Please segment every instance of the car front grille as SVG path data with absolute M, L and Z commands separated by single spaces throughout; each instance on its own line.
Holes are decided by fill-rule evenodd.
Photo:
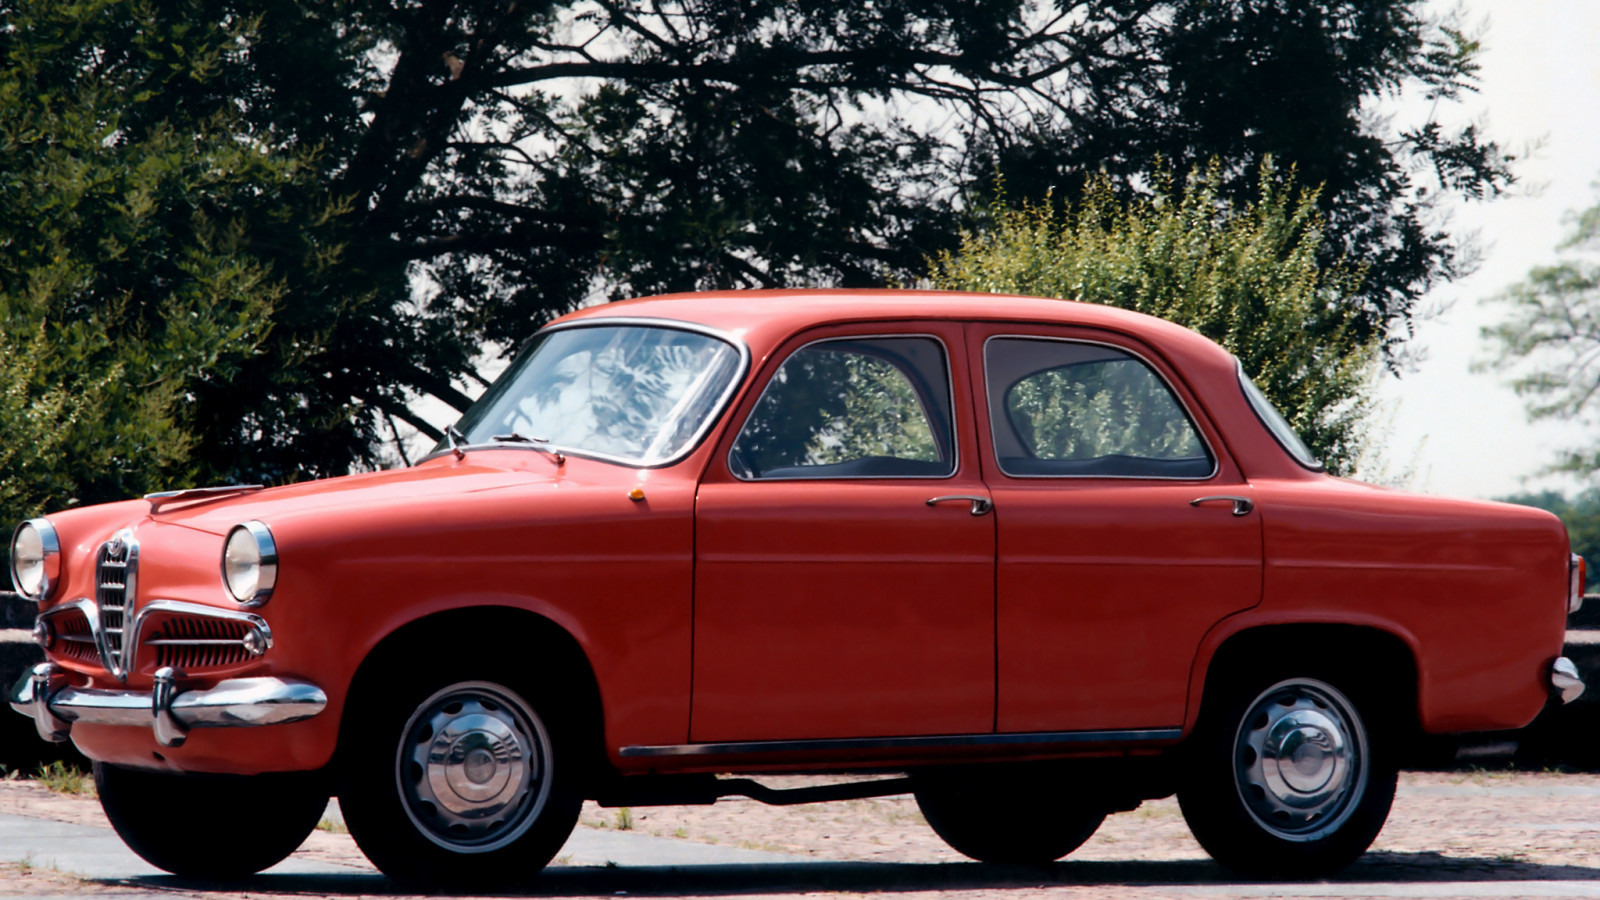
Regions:
M 81 609 L 70 609 L 50 618 L 57 637 L 56 652 L 65 657 L 82 663 L 96 663 L 101 661 L 91 627 L 87 617 Z
M 95 601 L 99 612 L 100 628 L 103 637 L 107 669 L 120 678 L 124 678 L 128 668 L 124 660 L 124 632 L 134 613 L 138 547 L 131 534 L 123 532 L 102 545 L 97 556 Z
M 156 648 L 156 667 L 170 666 L 189 673 L 202 669 L 230 666 L 249 661 L 260 655 L 260 649 L 252 649 L 247 637 L 251 629 L 249 622 L 188 615 L 165 617 L 151 630 L 149 625 L 144 629 L 149 638 L 141 637 L 141 644 Z

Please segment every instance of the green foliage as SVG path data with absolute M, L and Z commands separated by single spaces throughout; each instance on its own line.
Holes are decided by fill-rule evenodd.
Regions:
M 736 449 L 759 473 L 782 467 L 826 465 L 876 457 L 938 462 L 936 441 L 911 383 L 902 369 L 880 357 L 824 344 L 794 354 L 779 369 L 741 433 Z
M 1120 455 L 1160 459 L 1205 456 L 1205 451 L 1183 411 L 1164 384 L 1139 360 L 1120 359 L 1079 364 L 1038 373 L 1019 381 L 1005 396 L 1006 412 L 1027 449 L 1038 459 L 1089 459 Z
M 1500 499 L 1506 502 L 1543 509 L 1557 515 L 1566 526 L 1573 552 L 1584 558 L 1588 564 L 1586 591 L 1591 592 L 1600 584 L 1600 488 L 1591 488 L 1571 497 L 1556 491 L 1520 494 Z
M 0 365 L 0 428 L 9 438 L 0 455 L 0 518 L 11 522 L 47 507 L 113 499 L 190 481 L 197 476 L 194 395 L 232 380 L 265 339 L 283 289 L 267 260 L 249 248 L 253 221 L 275 202 L 274 192 L 307 173 L 300 160 L 239 137 L 237 119 L 222 105 L 179 119 L 150 115 L 159 97 L 212 77 L 247 34 L 246 26 L 175 22 L 152 4 L 104 0 L 70 3 L 24 1 L 0 8 L 0 304 L 0 334 L 9 355 Z
M 1293 177 L 1279 177 L 1268 163 L 1260 170 L 1257 197 L 1243 204 L 1227 200 L 1219 165 L 1193 176 L 1181 192 L 1166 177 L 1157 181 L 1153 200 L 1120 200 L 1109 179 L 1094 179 L 1076 202 L 991 206 L 987 230 L 965 233 L 959 251 L 941 254 L 933 263 L 932 280 L 939 288 L 1077 299 L 1147 313 L 1190 327 L 1225 346 L 1333 472 L 1348 472 L 1361 455 L 1379 342 L 1360 326 L 1361 314 L 1353 305 L 1362 271 L 1342 263 L 1321 264 L 1324 224 L 1312 192 L 1296 190 Z
M 0 286 L 10 347 L 45 328 L 46 358 L 25 395 L 36 419 L 74 423 L 62 459 L 82 461 L 29 496 L 86 501 L 194 481 L 281 481 L 381 464 L 379 442 L 399 420 L 437 438 L 437 427 L 409 410 L 422 394 L 465 409 L 482 349 L 514 349 L 543 322 L 584 302 L 630 294 L 709 287 L 871 285 L 917 277 L 924 258 L 947 248 L 997 172 L 1024 199 L 1107 172 L 1127 200 L 1151 182 L 1163 158 L 1180 169 L 1218 157 L 1217 196 L 1245 204 L 1257 164 L 1272 153 L 1318 184 L 1327 237 L 1320 260 L 1363 259 L 1369 276 L 1342 296 L 1364 340 L 1402 319 L 1427 286 L 1456 273 L 1459 244 L 1432 216 L 1433 197 L 1494 194 L 1510 179 L 1504 157 L 1475 131 L 1371 118 L 1375 101 L 1419 93 L 1447 105 L 1473 84 L 1477 43 L 1451 21 L 1427 17 L 1422 0 L 1317 0 L 1301 3 L 1088 0 L 1063 10 L 1043 0 L 877 0 L 704 0 L 642 4 L 379 0 L 0 0 Z
M 1600 283 L 1600 203 L 1572 216 L 1573 230 L 1559 248 L 1565 258 L 1554 265 L 1532 268 L 1526 279 L 1491 301 L 1509 308 L 1507 317 L 1500 323 L 1482 330 L 1496 353 L 1492 364 L 1512 375 L 1511 385 L 1525 399 L 1530 417 L 1577 420 L 1596 426 L 1600 405 L 1595 400 L 1600 391 Z M 1593 480 L 1600 471 L 1600 451 L 1591 446 L 1565 450 L 1548 470 L 1571 472 Z
M 96 792 L 93 776 L 81 770 L 75 765 L 58 761 L 38 766 L 34 778 L 40 785 L 54 792 L 66 794 L 94 796 Z

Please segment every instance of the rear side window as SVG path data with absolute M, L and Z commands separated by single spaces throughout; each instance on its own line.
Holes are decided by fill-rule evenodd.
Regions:
M 1242 390 L 1253 410 L 1275 439 L 1302 467 L 1321 472 L 1324 468 L 1322 461 L 1316 458 L 1294 429 L 1270 401 L 1244 372 L 1242 365 L 1235 361 Z
M 774 374 L 736 440 L 728 461 L 732 471 L 742 479 L 944 477 L 955 472 L 948 366 L 942 343 L 928 337 L 884 337 L 831 340 L 807 345 L 794 352 Z
M 1113 347 L 1081 342 L 1023 338 L 990 338 L 984 349 L 991 426 L 1000 469 L 1009 476 L 1059 476 L 1205 479 L 1215 471 L 1214 459 L 1190 417 L 1165 381 L 1142 359 Z

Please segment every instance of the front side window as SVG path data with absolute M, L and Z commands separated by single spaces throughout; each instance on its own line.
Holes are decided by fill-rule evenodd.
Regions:
M 1165 478 L 1207 478 L 1214 472 L 1214 460 L 1190 418 L 1165 381 L 1144 360 L 1112 347 L 1078 342 L 1021 338 L 993 338 L 984 347 L 991 424 L 1000 470 L 1011 476 L 1083 476 Z
M 807 345 L 791 355 L 775 373 L 738 436 L 728 459 L 731 470 L 742 479 L 885 477 L 945 477 L 955 472 L 948 367 L 942 343 L 926 337 L 888 337 L 830 340 Z
M 629 324 L 570 327 L 547 332 L 528 348 L 467 413 L 458 426 L 470 444 L 537 442 L 541 446 L 639 465 L 657 465 L 671 460 L 692 449 L 726 401 L 743 366 L 742 353 L 729 342 L 703 333 L 669 327 Z

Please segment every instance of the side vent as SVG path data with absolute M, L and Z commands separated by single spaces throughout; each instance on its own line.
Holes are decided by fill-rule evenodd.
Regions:
M 258 637 L 252 636 L 253 627 L 248 622 L 191 616 L 174 616 L 161 621 L 142 643 L 156 649 L 156 667 L 170 666 L 189 673 L 209 668 L 232 666 L 255 659 L 265 650 Z
M 88 618 L 82 610 L 74 608 L 48 617 L 55 634 L 54 652 L 62 656 L 81 663 L 97 663 L 101 661 Z

